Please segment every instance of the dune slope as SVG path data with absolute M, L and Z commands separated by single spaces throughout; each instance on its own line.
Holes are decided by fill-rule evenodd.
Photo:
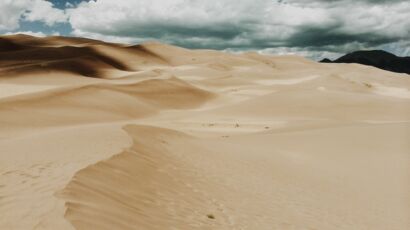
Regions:
M 406 132 L 410 125 L 399 125 L 391 126 L 381 125 L 377 127 L 370 126 L 333 128 L 308 132 L 300 131 L 283 134 L 261 134 L 222 139 L 200 139 L 175 131 L 145 126 L 126 126 L 125 129 L 135 142 L 131 148 L 109 159 L 90 166 L 78 172 L 60 195 L 67 200 L 65 217 L 78 229 L 89 229 L 96 225 L 100 229 L 133 229 L 137 226 L 149 229 L 162 229 L 170 227 L 196 229 L 286 229 L 314 226 L 319 229 L 366 229 L 381 228 L 400 229 L 408 224 L 407 205 L 401 201 L 408 201 L 408 186 L 404 184 L 407 165 L 401 161 L 405 154 L 384 155 L 385 151 L 397 151 L 410 146 L 406 141 L 393 139 L 391 134 Z M 340 150 L 348 144 L 354 144 L 355 151 L 347 153 Z M 378 142 L 369 153 L 367 147 L 374 141 Z M 371 132 L 377 133 L 369 140 L 367 134 Z M 392 180 L 391 175 L 401 176 Z M 298 146 L 291 146 L 292 142 L 297 142 Z M 328 154 L 322 154 L 322 150 L 327 150 Z

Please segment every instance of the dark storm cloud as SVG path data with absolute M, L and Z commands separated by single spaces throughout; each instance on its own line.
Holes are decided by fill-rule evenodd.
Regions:
M 335 46 L 348 44 L 352 42 L 357 42 L 370 47 L 381 45 L 381 44 L 393 42 L 397 40 L 397 38 L 374 34 L 370 32 L 353 34 L 343 33 L 338 31 L 333 28 L 308 27 L 304 27 L 290 37 L 286 42 L 286 46 L 297 47 L 323 47 L 331 45 Z
M 203 48 L 244 50 L 255 49 L 259 50 L 273 48 L 286 47 L 304 50 L 342 52 L 349 48 L 371 48 L 401 40 L 408 40 L 410 33 L 410 23 L 405 20 L 409 15 L 410 9 L 410 2 L 402 0 L 332 0 L 289 0 L 273 1 L 269 0 L 243 1 L 224 0 L 220 1 L 213 0 L 207 1 L 188 1 L 178 0 L 170 1 L 163 5 L 157 5 L 150 1 L 143 1 L 120 0 L 115 3 L 105 0 L 101 0 L 97 3 L 85 4 L 72 12 L 70 21 L 74 29 L 74 34 L 83 36 L 108 37 L 114 39 L 122 38 L 129 41 L 141 41 L 151 39 L 156 39 L 191 48 Z M 118 19 L 106 21 L 103 17 L 107 17 L 111 14 L 118 18 L 117 6 L 122 10 L 121 14 L 126 15 Z M 129 6 L 129 12 L 121 6 Z
M 201 38 L 216 38 L 229 40 L 234 38 L 238 36 L 249 28 L 242 28 L 241 26 L 229 25 L 231 24 L 224 25 L 220 25 L 212 27 L 206 26 L 193 26 L 176 24 L 156 23 L 146 25 L 145 24 L 136 26 L 134 25 L 128 25 L 120 24 L 114 26 L 114 29 L 96 28 L 91 27 L 88 31 L 91 32 L 98 33 L 115 36 L 134 37 L 145 37 L 156 38 L 167 37 L 175 36 L 183 38 L 188 38 L 192 37 Z

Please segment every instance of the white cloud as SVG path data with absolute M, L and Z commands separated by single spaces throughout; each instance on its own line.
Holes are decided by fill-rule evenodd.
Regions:
M 350 7 L 338 8 L 333 9 L 333 14 L 337 16 L 337 20 L 342 22 L 343 26 L 339 29 L 343 32 L 351 34 L 370 33 L 388 37 L 410 37 L 410 20 L 406 20 L 410 15 L 410 1 L 404 1 L 394 4 L 371 5 L 365 4 L 352 4 Z
M 57 32 L 55 32 L 51 34 L 46 34 L 42 32 L 25 31 L 19 31 L 15 32 L 8 32 L 3 35 L 9 35 L 22 34 L 38 37 L 45 37 L 51 35 L 55 36 L 59 36 L 60 34 Z
M 26 0 L 1 0 L 0 3 L 0 31 L 13 30 L 19 28 L 19 20 L 22 14 L 25 12 L 28 1 Z
M 269 7 L 266 0 L 244 1 L 226 0 L 222 1 L 214 0 L 203 1 L 195 0 L 176 0 L 160 1 L 142 0 L 138 1 L 124 0 L 111 1 L 105 0 L 84 2 L 74 9 L 69 10 L 70 16 L 70 23 L 76 31 L 85 31 L 104 34 L 132 35 L 137 36 L 146 34 L 151 35 L 163 34 L 168 32 L 177 33 L 179 29 L 181 33 L 187 30 L 200 36 L 202 32 L 198 29 L 204 29 L 207 36 L 215 36 L 219 34 L 230 33 L 241 23 L 252 23 L 260 17 L 252 14 L 255 12 L 263 12 L 265 7 Z M 160 31 L 160 29 L 170 29 L 172 28 L 176 31 Z
M 52 26 L 56 23 L 61 23 L 66 22 L 68 18 L 64 11 L 56 8 L 53 8 L 53 4 L 50 2 L 43 0 L 30 0 L 27 8 L 27 12 L 24 13 L 24 19 L 28 21 L 40 21 L 44 22 L 47 26 Z
M 0 31 L 12 31 L 18 29 L 20 26 L 20 20 L 35 21 L 40 21 L 50 26 L 54 25 L 56 23 L 63 22 L 67 22 L 67 16 L 64 11 L 59 9 L 53 8 L 53 4 L 45 0 L 0 0 Z
M 72 33 L 75 36 L 80 37 L 84 37 L 107 42 L 130 44 L 133 43 L 139 43 L 144 41 L 144 39 L 139 39 L 134 37 L 114 36 L 106 35 L 84 31 L 77 31 Z
M 66 2 L 65 7 L 68 8 L 74 8 L 74 4 L 70 3 L 71 2 Z
M 275 55 L 295 55 L 302 56 L 315 60 L 319 61 L 325 58 L 333 59 L 337 59 L 339 57 L 343 55 L 343 53 L 336 52 L 322 51 L 317 51 L 311 50 L 307 48 L 287 47 L 278 47 L 274 48 L 269 48 L 258 51 L 262 54 Z

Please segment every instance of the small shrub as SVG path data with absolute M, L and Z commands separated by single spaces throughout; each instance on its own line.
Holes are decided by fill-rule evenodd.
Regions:
M 364 83 L 365 86 L 369 88 L 370 88 L 374 87 L 372 85 L 368 83 Z

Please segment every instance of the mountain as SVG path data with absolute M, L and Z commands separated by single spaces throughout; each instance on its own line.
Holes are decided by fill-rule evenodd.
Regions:
M 324 59 L 319 62 L 326 63 L 355 63 L 372 66 L 385 70 L 394 72 L 410 74 L 410 57 L 399 57 L 393 54 L 380 50 L 374 50 L 370 51 L 358 51 L 351 53 L 345 55 L 333 61 L 328 59 Z

